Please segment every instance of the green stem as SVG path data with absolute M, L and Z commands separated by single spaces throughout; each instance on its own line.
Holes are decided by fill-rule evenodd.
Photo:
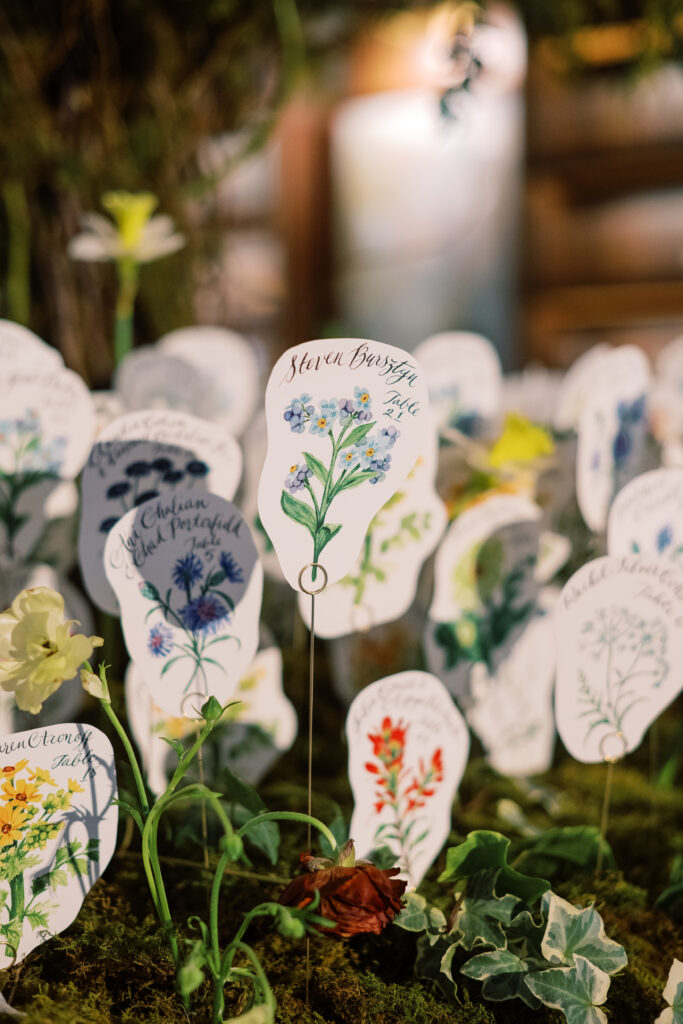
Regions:
M 30 237 L 31 229 L 30 214 L 23 181 L 19 178 L 11 178 L 5 182 L 2 190 L 5 209 L 8 243 L 7 247 L 6 294 L 9 317 L 16 322 L 27 325 L 30 317 Z
M 20 932 L 24 917 L 25 909 L 25 885 L 23 872 L 10 879 L 9 885 L 11 898 L 9 917 L 10 922 L 16 922 Z
M 115 366 L 119 366 L 126 355 L 131 351 L 133 343 L 133 311 L 138 289 L 139 268 L 135 261 L 128 258 L 117 261 L 118 283 L 118 292 L 116 306 L 114 345 Z
M 333 852 L 337 850 L 337 843 L 335 838 L 330 829 L 326 826 L 318 819 L 308 814 L 302 812 L 282 811 L 276 811 L 274 812 L 264 812 L 252 818 L 248 821 L 238 830 L 237 835 L 242 837 L 252 828 L 264 821 L 273 820 L 277 820 L 296 821 L 313 825 L 325 838 L 330 845 Z
M 112 724 L 124 747 L 132 770 L 138 794 L 143 820 L 147 818 L 150 812 L 149 804 L 141 771 L 131 743 L 110 702 L 102 699 L 100 702 L 107 716 Z

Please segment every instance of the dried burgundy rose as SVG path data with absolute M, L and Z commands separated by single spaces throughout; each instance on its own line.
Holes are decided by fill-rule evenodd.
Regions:
M 407 885 L 406 881 L 393 878 L 399 873 L 399 868 L 381 870 L 366 860 L 355 862 L 353 842 L 349 841 L 340 852 L 337 863 L 327 859 L 315 857 L 309 850 L 299 856 L 304 871 L 290 883 L 279 898 L 281 904 L 302 909 L 312 902 L 317 890 L 320 894 L 320 901 L 315 913 L 336 923 L 336 928 L 320 928 L 324 933 L 347 937 L 361 933 L 379 933 L 392 921 L 402 908 L 401 898 Z

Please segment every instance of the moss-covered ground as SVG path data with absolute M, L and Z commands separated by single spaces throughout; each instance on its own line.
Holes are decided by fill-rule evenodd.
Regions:
M 203 1024 L 211 1020 L 208 984 L 196 991 L 188 1018 L 175 993 L 172 963 L 147 893 L 138 847 L 123 819 L 117 853 L 101 879 L 86 898 L 77 920 L 68 930 L 35 950 L 18 966 L 0 973 L 0 989 L 13 1005 L 27 1012 L 24 1024 Z M 553 883 L 557 892 L 580 905 L 595 900 L 609 935 L 626 946 L 629 967 L 612 981 L 606 1006 L 611 1024 L 651 1024 L 664 1007 L 661 994 L 673 956 L 683 956 L 683 925 L 655 906 L 656 897 L 666 888 L 674 856 L 682 850 L 683 794 L 677 785 L 656 786 L 656 775 L 675 745 L 681 706 L 672 707 L 640 749 L 615 768 L 608 836 L 617 866 L 596 878 L 593 871 L 560 875 Z M 460 977 L 457 1003 L 413 976 L 416 937 L 392 926 L 381 936 L 360 936 L 347 941 L 315 936 L 311 941 L 308 1004 L 306 1000 L 306 943 L 283 939 L 266 920 L 255 922 L 247 937 L 261 958 L 278 1002 L 277 1022 L 287 1024 L 560 1024 L 563 1015 L 547 1009 L 532 1011 L 519 1002 L 485 1004 L 478 983 Z M 558 745 L 554 768 L 535 786 L 522 785 L 494 774 L 474 748 L 453 814 L 453 844 L 475 828 L 497 829 L 512 837 L 514 854 L 524 846 L 524 832 L 556 826 L 599 822 L 607 768 L 575 764 Z M 348 819 L 351 808 L 343 733 L 344 712 L 331 690 L 324 646 L 319 647 L 316 717 L 314 813 L 329 821 L 339 805 Z M 202 854 L 193 837 L 193 823 L 184 809 L 163 837 L 164 867 L 173 914 L 185 939 L 197 937 L 186 922 L 193 914 L 206 917 L 209 877 L 202 867 Z M 287 879 L 297 871 L 298 852 L 306 845 L 303 827 L 284 825 L 278 865 L 254 855 L 253 873 L 230 874 L 223 889 L 221 927 L 226 942 L 234 933 L 244 913 L 256 903 L 277 897 Z M 305 809 L 306 742 L 303 735 L 259 787 L 269 809 Z M 286 669 L 287 688 L 304 722 L 307 671 L 304 642 L 289 656 Z M 443 852 L 421 886 L 426 896 L 446 909 L 452 896 L 435 881 L 445 861 Z M 246 993 L 227 990 L 227 1016 L 240 1012 Z

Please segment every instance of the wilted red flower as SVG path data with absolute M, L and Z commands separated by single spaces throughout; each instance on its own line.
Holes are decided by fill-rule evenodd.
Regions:
M 406 881 L 393 878 L 399 873 L 399 868 L 381 870 L 367 861 L 354 862 L 353 842 L 349 841 L 343 848 L 336 864 L 331 860 L 316 857 L 308 850 L 299 857 L 304 871 L 290 883 L 279 898 L 281 904 L 302 909 L 313 901 L 316 890 L 321 894 L 316 913 L 336 923 L 336 927 L 319 930 L 346 938 L 359 933 L 379 933 L 392 921 L 402 908 L 401 898 L 407 885 Z

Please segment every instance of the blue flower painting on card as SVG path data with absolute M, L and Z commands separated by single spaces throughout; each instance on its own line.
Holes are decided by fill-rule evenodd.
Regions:
M 231 586 L 244 583 L 244 570 L 231 551 L 223 550 L 218 557 L 219 569 L 205 565 L 201 557 L 192 552 L 176 559 L 171 567 L 169 585 L 165 595 L 149 581 L 140 584 L 140 593 L 153 604 L 147 615 L 147 649 L 154 658 L 165 662 L 161 671 L 162 676 L 174 665 L 184 661 L 188 661 L 188 679 L 183 692 L 188 693 L 193 685 L 201 687 L 208 696 L 206 666 L 210 665 L 226 672 L 216 650 L 217 646 L 233 640 L 240 647 L 240 639 L 228 631 L 235 606 L 235 598 L 228 592 Z
M 152 459 L 133 459 L 122 468 L 120 480 L 116 480 L 106 489 L 106 500 L 112 504 L 112 513 L 100 521 L 99 532 L 107 535 L 119 518 L 132 508 L 140 505 L 169 491 L 176 490 L 180 484 L 184 491 L 203 482 L 210 472 L 210 467 L 205 461 L 195 458 L 188 458 L 186 452 L 180 457 L 173 458 L 164 456 Z
M 309 532 L 313 542 L 313 563 L 317 562 L 322 550 L 341 530 L 343 525 L 327 523 L 327 516 L 336 497 L 343 492 L 366 483 L 374 485 L 383 481 L 392 468 L 392 449 L 400 432 L 393 424 L 381 429 L 373 418 L 371 393 L 366 387 L 355 386 L 353 396 L 339 399 L 335 397 L 323 398 L 318 404 L 306 393 L 292 400 L 284 411 L 284 419 L 294 433 L 329 438 L 330 450 L 327 460 L 323 461 L 305 450 L 299 461 L 291 465 L 284 480 L 280 503 L 285 514 Z

